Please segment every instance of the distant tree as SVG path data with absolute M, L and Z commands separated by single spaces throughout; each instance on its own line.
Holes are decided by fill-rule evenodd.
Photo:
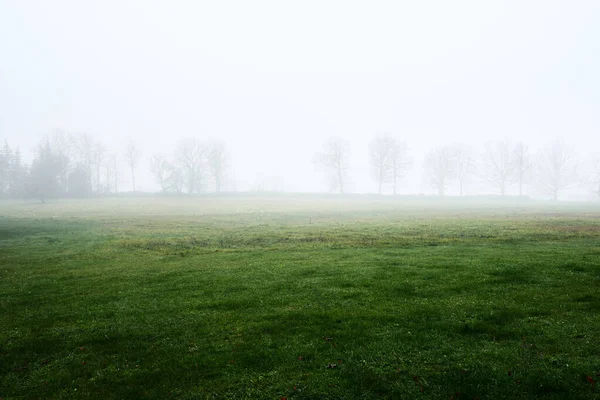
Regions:
M 207 154 L 208 168 L 210 174 L 215 182 L 215 190 L 217 193 L 221 191 L 227 167 L 228 159 L 228 155 L 226 149 L 225 144 L 221 142 L 214 142 L 209 145 Z
M 10 162 L 9 171 L 8 192 L 8 196 L 15 198 L 23 198 L 26 194 L 26 186 L 29 179 L 29 171 L 26 165 L 22 162 L 21 151 L 17 148 L 11 158 Z
M 171 171 L 171 166 L 169 162 L 165 156 L 161 154 L 154 154 L 151 158 L 150 162 L 150 166 L 151 172 L 154 176 L 157 183 L 161 186 L 161 190 L 164 192 L 168 191 L 169 182 L 168 182 Z
M 102 175 L 101 171 L 106 153 L 106 149 L 104 145 L 99 142 L 95 142 L 94 145 L 92 155 L 92 161 L 95 168 L 96 191 L 101 192 L 105 190 L 105 189 L 101 182 L 101 175 Z
M 47 141 L 38 147 L 36 156 L 31 166 L 30 181 L 29 191 L 31 196 L 40 199 L 44 204 L 47 198 L 55 197 L 60 194 L 60 185 L 59 181 L 60 169 L 60 160 L 53 154 L 50 142 Z
M 595 190 L 596 195 L 600 198 L 600 155 L 596 155 L 592 161 L 592 172 L 591 181 L 595 188 L 594 192 Z
M 110 168 L 112 173 L 113 180 L 112 183 L 114 186 L 114 194 L 118 193 L 119 175 L 119 160 L 116 154 L 111 154 L 109 157 L 108 162 L 112 167 Z
M 136 190 L 135 172 L 139 164 L 141 157 L 141 150 L 136 143 L 130 140 L 126 146 L 124 156 L 131 173 L 132 183 L 132 191 L 135 192 Z
M 77 197 L 85 197 L 91 195 L 91 188 L 89 182 L 88 169 L 86 165 L 80 163 L 76 163 L 69 171 L 68 178 L 68 191 L 70 196 Z
M 321 165 L 326 168 L 327 171 L 331 173 L 332 188 L 338 188 L 340 193 L 343 194 L 344 192 L 345 181 L 348 168 L 349 147 L 345 141 L 339 138 L 331 138 L 324 144 L 324 151 L 317 155 L 316 161 Z
M 529 154 L 529 148 L 522 142 L 518 142 L 513 150 L 512 161 L 512 168 L 519 190 L 519 196 L 523 196 L 523 187 L 526 180 L 531 169 L 532 165 Z
M 180 141 L 176 151 L 176 163 L 180 168 L 188 190 L 188 194 L 192 194 L 200 190 L 202 184 L 204 172 L 204 165 L 206 161 L 206 149 L 203 143 L 194 138 L 190 138 Z
M 104 158 L 102 163 L 104 178 L 105 183 L 103 189 L 104 192 L 109 193 L 113 191 L 114 187 L 114 183 L 113 181 L 116 177 L 116 171 L 115 167 L 116 155 L 114 154 L 107 154 Z
M 12 151 L 9 146 L 7 141 L 5 141 L 4 146 L 0 151 L 0 197 L 8 196 L 10 177 L 10 172 L 13 155 Z
M 184 191 L 185 182 L 185 178 L 183 170 L 180 165 L 170 165 L 170 169 L 167 181 L 169 189 L 173 191 L 178 194 L 182 194 Z
M 59 181 L 63 194 L 67 192 L 69 185 L 69 171 L 71 167 L 72 159 L 72 155 L 74 151 L 75 143 L 75 139 L 72 135 L 60 130 L 56 130 L 51 134 L 49 139 L 51 147 L 59 165 Z
M 398 180 L 404 177 L 405 173 L 410 168 L 411 162 L 407 155 L 407 151 L 406 142 L 394 140 L 394 142 L 391 150 L 390 159 L 391 177 L 393 185 L 393 195 L 397 195 L 397 188 Z
M 78 135 L 75 139 L 75 146 L 77 150 L 78 156 L 78 162 L 79 166 L 86 169 L 86 176 L 88 177 L 88 181 L 89 189 L 86 191 L 91 191 L 93 185 L 92 183 L 93 165 L 95 142 L 93 136 L 87 133 L 83 133 Z
M 445 195 L 446 187 L 455 175 L 455 168 L 454 153 L 452 148 L 448 146 L 443 146 L 431 150 L 426 157 L 425 162 L 425 170 L 431 184 L 435 188 L 436 188 L 440 197 Z
M 499 141 L 501 142 L 489 143 L 487 144 L 483 162 L 484 167 L 483 178 L 489 182 L 493 186 L 499 190 L 501 196 L 505 196 L 508 185 L 514 180 L 514 164 L 512 156 L 513 156 L 509 143 L 506 141 Z
M 392 172 L 392 154 L 395 144 L 394 139 L 388 135 L 384 135 L 382 136 L 378 136 L 373 139 L 369 145 L 370 157 L 373 175 L 378 185 L 378 194 L 382 194 L 382 190 L 384 182 L 388 181 Z
M 538 165 L 538 173 L 539 183 L 542 189 L 551 196 L 554 201 L 558 200 L 561 191 L 567 188 L 574 186 L 577 182 L 576 166 L 569 152 L 562 141 L 556 141 L 547 148 L 541 155 Z
M 459 184 L 459 188 L 460 196 L 463 196 L 464 192 L 464 188 L 469 181 L 476 172 L 476 164 L 474 159 L 470 150 L 464 146 L 460 145 L 454 147 L 454 153 L 453 157 L 455 162 L 455 175 L 457 180 Z

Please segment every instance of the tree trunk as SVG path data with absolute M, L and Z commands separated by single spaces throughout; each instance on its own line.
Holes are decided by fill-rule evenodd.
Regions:
M 188 196 L 191 196 L 194 190 L 195 182 L 196 177 L 195 179 L 194 173 L 193 175 L 191 172 L 188 181 Z
M 342 172 L 340 168 L 338 168 L 338 181 L 340 190 L 340 194 L 343 194 L 344 192 L 343 181 Z
M 110 193 L 111 188 L 110 187 L 110 170 L 108 166 L 106 168 L 106 192 L 109 193 Z
M 118 192 L 118 179 L 117 160 L 115 156 L 114 163 L 114 186 L 115 194 L 119 193 Z
M 519 197 L 523 196 L 522 195 L 522 189 L 523 185 L 522 178 L 520 178 L 519 181 Z
M 102 191 L 101 184 L 101 167 L 98 163 L 96 170 L 97 168 L 97 181 L 96 183 L 97 191 L 100 192 Z
M 131 172 L 132 176 L 132 184 L 133 192 L 137 191 L 136 190 L 135 183 L 135 175 L 133 167 Z

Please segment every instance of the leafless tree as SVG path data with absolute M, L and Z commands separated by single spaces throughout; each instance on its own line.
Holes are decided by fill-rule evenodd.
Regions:
M 324 144 L 324 148 L 323 152 L 317 155 L 317 162 L 327 169 L 331 174 L 333 188 L 338 188 L 340 193 L 343 194 L 344 190 L 345 180 L 348 168 L 348 157 L 349 149 L 347 144 L 342 138 L 331 138 Z
M 201 186 L 204 172 L 204 165 L 206 157 L 206 148 L 201 142 L 194 138 L 189 138 L 181 141 L 178 146 L 176 152 L 176 162 L 181 168 L 182 173 L 188 189 L 188 194 L 192 194 L 199 190 Z
M 411 165 L 411 161 L 407 155 L 407 147 L 405 142 L 401 141 L 394 140 L 392 148 L 390 157 L 391 171 L 391 178 L 393 185 L 393 194 L 396 195 L 397 193 L 397 188 L 398 180 L 404 177 L 405 174 Z
M 225 176 L 228 160 L 228 155 L 226 149 L 225 144 L 221 142 L 212 142 L 208 148 L 208 155 L 207 159 L 209 172 L 215 182 L 215 190 L 217 193 L 221 191 L 222 186 Z
M 132 184 L 132 189 L 134 193 L 136 190 L 135 171 L 139 164 L 141 157 L 141 150 L 135 142 L 130 140 L 126 146 L 124 155 L 128 166 L 131 172 Z
M 118 158 L 116 154 L 111 154 L 113 155 L 109 156 L 109 161 L 112 165 L 112 172 L 113 178 L 114 192 L 118 194 L 119 173 L 119 162 Z
M 162 192 L 166 192 L 168 189 L 168 184 L 169 176 L 171 172 L 171 166 L 169 162 L 165 156 L 161 154 L 155 154 L 151 157 L 150 164 L 150 169 L 156 180 L 160 184 Z
M 434 149 L 430 151 L 425 160 L 425 170 L 430 182 L 432 186 L 436 188 L 439 196 L 444 196 L 446 188 L 449 183 L 455 174 L 455 165 L 453 149 L 449 146 L 442 146 Z
M 116 194 L 116 177 L 117 179 L 116 170 L 116 154 L 108 154 L 104 159 L 103 163 L 105 179 L 105 189 L 104 187 L 105 192 L 110 193 L 114 189 Z
M 514 176 L 517 182 L 519 190 L 519 196 L 523 196 L 523 187 L 526 180 L 530 171 L 532 166 L 529 154 L 529 148 L 522 142 L 518 142 L 513 151 L 512 159 Z
M 598 155 L 594 157 L 592 167 L 592 184 L 593 184 L 595 188 L 595 192 L 600 199 L 600 155 Z
M 459 188 L 460 196 L 463 196 L 465 187 L 476 172 L 476 163 L 474 158 L 473 158 L 471 150 L 466 147 L 462 145 L 458 145 L 454 147 L 454 155 L 455 164 L 456 178 L 459 184 Z
M 72 160 L 71 159 L 75 144 L 73 136 L 61 130 L 57 130 L 52 133 L 50 140 L 50 144 L 53 152 L 57 158 L 60 170 L 59 175 L 59 181 L 63 191 L 68 190 L 68 178 Z
M 483 166 L 484 164 L 483 178 L 489 182 L 493 186 L 499 190 L 501 196 L 505 196 L 508 185 L 514 180 L 514 165 L 512 156 L 513 156 L 509 143 L 506 141 L 499 141 L 501 142 L 489 143 L 486 146 L 486 151 L 484 155 Z
M 98 192 L 102 192 L 101 177 L 101 166 L 102 168 L 104 158 L 106 154 L 106 149 L 102 143 L 96 142 L 93 147 L 92 156 L 92 161 L 96 169 L 96 189 Z
M 378 184 L 378 193 L 382 194 L 383 183 L 389 179 L 392 171 L 392 153 L 395 142 L 393 138 L 387 135 L 375 137 L 371 142 L 369 147 L 371 163 L 373 174 Z
M 182 194 L 184 190 L 185 180 L 184 174 L 181 165 L 170 165 L 170 169 L 167 182 L 168 182 L 168 187 L 175 192 L 179 194 Z
M 561 191 L 576 184 L 577 180 L 576 170 L 576 166 L 570 154 L 562 141 L 556 141 L 543 152 L 541 154 L 538 166 L 538 175 L 541 188 L 551 196 L 554 201 L 558 200 Z
M 85 171 L 90 192 L 92 188 L 92 178 L 93 156 L 95 143 L 92 135 L 86 133 L 82 133 L 77 136 L 76 141 L 76 146 L 78 151 L 78 155 L 79 163 Z

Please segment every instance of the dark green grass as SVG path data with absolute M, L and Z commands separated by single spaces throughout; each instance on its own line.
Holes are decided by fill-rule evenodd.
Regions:
M 81 201 L 82 211 L 27 205 L 7 208 L 0 220 L 0 398 L 257 398 L 264 399 L 381 398 L 600 398 L 600 325 L 600 214 L 592 209 L 536 212 L 532 209 L 492 208 L 477 211 L 404 208 L 390 205 L 341 211 L 312 204 L 269 211 L 235 212 L 215 206 L 213 212 L 152 212 L 147 204 L 114 217 L 108 210 Z

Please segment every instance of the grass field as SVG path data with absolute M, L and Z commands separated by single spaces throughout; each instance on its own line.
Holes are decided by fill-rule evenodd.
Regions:
M 600 399 L 600 209 L 600 205 L 558 205 L 523 202 L 493 202 L 483 205 L 467 201 L 437 201 L 274 197 L 165 199 L 154 198 L 57 201 L 49 204 L 0 202 L 0 398 L 184 399 L 223 398 L 290 399 L 417 398 L 446 399 L 551 398 Z

